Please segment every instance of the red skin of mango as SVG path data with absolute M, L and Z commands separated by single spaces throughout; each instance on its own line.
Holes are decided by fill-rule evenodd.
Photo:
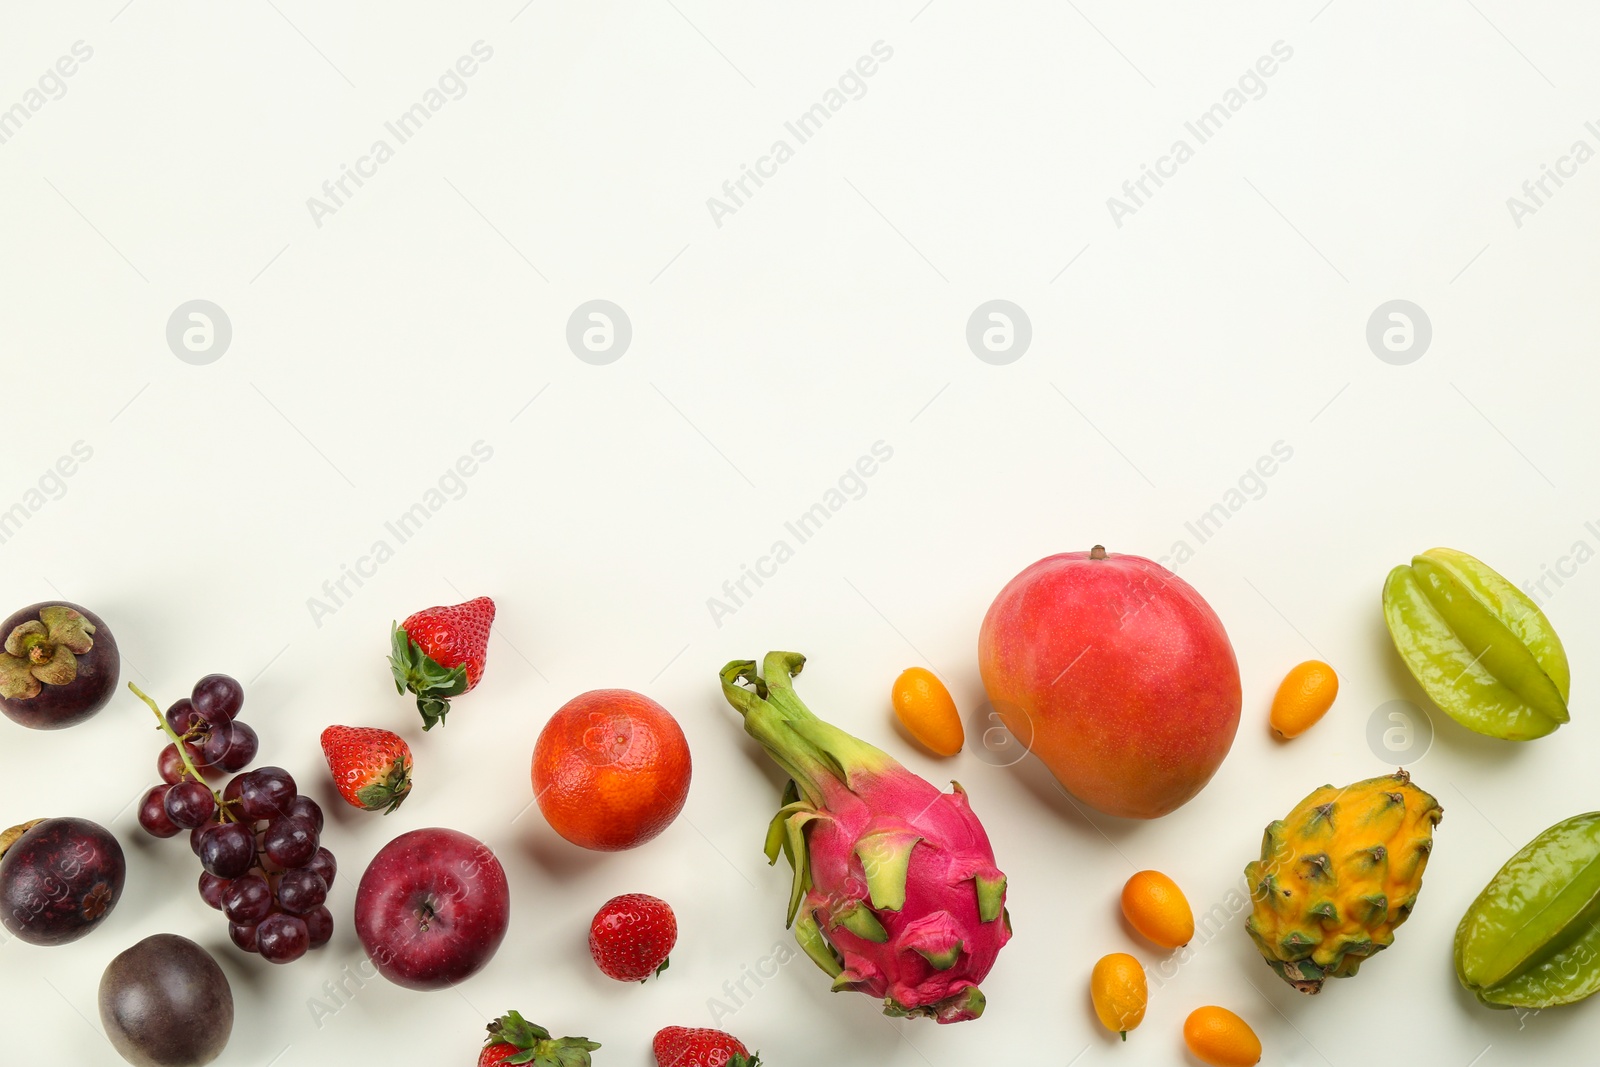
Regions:
M 1165 815 L 1192 799 L 1209 781 L 1229 751 L 1238 727 L 1242 697 L 1236 657 L 1221 621 L 1196 590 L 1161 565 L 1142 557 L 1112 553 L 1099 560 L 1079 551 L 1038 560 L 1014 578 L 992 603 L 979 635 L 979 663 L 988 698 L 1012 735 L 1029 747 L 1072 795 L 1109 816 L 1150 819 Z

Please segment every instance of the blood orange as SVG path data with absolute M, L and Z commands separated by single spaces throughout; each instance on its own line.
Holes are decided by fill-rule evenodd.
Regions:
M 651 699 L 629 690 L 613 689 L 586 692 L 559 708 L 540 732 L 532 759 L 532 785 L 541 811 L 554 830 L 573 844 L 599 851 L 618 851 L 638 846 L 657 836 L 676 818 L 686 801 L 691 775 L 690 753 L 682 730 L 671 714 Z

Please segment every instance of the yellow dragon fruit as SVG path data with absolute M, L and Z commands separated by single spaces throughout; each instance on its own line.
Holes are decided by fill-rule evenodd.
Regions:
M 800 701 L 791 684 L 806 660 L 796 653 L 771 652 L 758 670 L 755 661 L 732 661 L 720 672 L 725 697 L 743 715 L 745 728 L 791 778 L 768 832 L 764 851 L 771 863 L 786 854 L 795 872 L 787 916 L 802 950 L 833 979 L 834 991 L 854 990 L 882 999 L 885 1014 L 958 1022 L 979 1017 L 986 1002 L 978 987 L 1012 934 L 1005 907 L 1006 879 L 995 865 L 991 843 L 959 785 L 947 795 L 878 749 L 817 718 Z
M 1260 858 L 1244 869 L 1255 905 L 1245 927 L 1266 961 L 1289 985 L 1309 995 L 1319 992 L 1325 979 L 1354 976 L 1364 960 L 1393 944 L 1395 929 L 1408 918 L 1416 902 L 1442 810 L 1434 797 L 1414 786 L 1405 770 L 1361 782 L 1339 789 L 1325 785 L 1304 798 L 1285 819 L 1271 823 L 1265 830 Z

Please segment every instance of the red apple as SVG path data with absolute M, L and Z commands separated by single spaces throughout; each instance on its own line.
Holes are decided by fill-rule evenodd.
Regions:
M 412 990 L 434 990 L 457 984 L 481 970 L 495 954 L 508 928 L 510 897 L 504 870 L 490 848 L 472 837 L 450 829 L 430 828 L 408 832 L 392 840 L 376 855 L 360 880 L 355 907 L 356 932 L 373 964 L 388 980 Z
M 982 625 L 979 644 L 980 671 L 990 702 L 1012 734 L 1039 757 L 1069 793 L 1107 815 L 1148 819 L 1167 814 L 1193 798 L 1211 778 L 1231 747 L 1241 712 L 1241 687 L 1236 658 L 1222 623 L 1196 590 L 1162 566 L 1142 557 L 1107 553 L 1099 545 L 1091 552 L 1063 553 L 1038 561 L 1016 576 L 997 596 Z

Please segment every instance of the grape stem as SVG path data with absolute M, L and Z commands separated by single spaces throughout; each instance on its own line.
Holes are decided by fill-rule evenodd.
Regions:
M 191 759 L 185 739 L 179 736 L 171 726 L 155 701 L 141 690 L 130 680 L 127 687 L 148 706 L 157 719 L 161 729 L 171 738 L 173 744 L 178 752 L 188 774 L 197 782 L 204 784 L 204 779 Z M 219 814 L 224 821 L 238 821 L 229 811 L 220 794 L 215 790 L 211 790 L 217 804 Z

